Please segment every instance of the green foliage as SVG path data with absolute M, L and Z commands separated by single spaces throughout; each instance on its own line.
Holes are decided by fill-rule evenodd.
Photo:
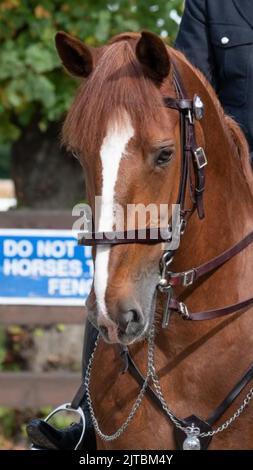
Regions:
M 67 412 L 63 412 L 55 415 L 50 419 L 50 424 L 54 426 L 59 429 L 63 429 L 71 425 L 71 423 L 76 422 L 77 418 L 77 417 L 76 413 Z M 44 419 L 52 412 L 53 408 L 54 407 L 47 406 L 43 406 L 45 407 L 42 407 L 38 410 L 37 415 Z
M 1 325 L 0 327 L 0 371 L 3 370 L 3 363 L 5 358 L 6 350 L 6 346 L 5 341 L 6 343 L 6 337 L 4 328 Z
M 2 432 L 5 437 L 9 437 L 12 435 L 15 428 L 15 411 L 9 408 L 1 407 L 0 408 L 0 424 L 1 422 L 0 431 L 2 435 Z
M 0 144 L 0 178 L 8 178 L 11 172 L 11 160 L 10 149 L 10 145 L 7 144 L 3 145 Z
M 125 31 L 137 31 L 143 29 L 148 29 L 168 38 L 168 42 L 173 41 L 178 27 L 174 14 L 181 14 L 183 6 L 183 0 L 95 0 L 55 0 L 54 2 L 47 0 L 36 1 L 32 0 L 2 0 L 0 4 L 0 144 L 6 144 L 18 138 L 24 127 L 29 125 L 32 119 L 39 116 L 41 130 L 46 130 L 48 122 L 58 120 L 69 107 L 76 85 L 74 81 L 64 73 L 56 53 L 54 43 L 54 37 L 57 30 L 64 30 L 78 37 L 91 45 L 98 46 L 108 40 L 112 35 Z

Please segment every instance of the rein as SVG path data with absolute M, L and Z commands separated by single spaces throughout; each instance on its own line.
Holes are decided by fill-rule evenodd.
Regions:
M 253 231 L 232 247 L 211 260 L 199 266 L 183 272 L 177 273 L 166 271 L 163 278 L 161 279 L 159 287 L 162 292 L 167 292 L 168 298 L 164 315 L 163 325 L 164 327 L 168 326 L 171 311 L 176 311 L 184 320 L 200 321 L 213 319 L 237 312 L 253 304 L 253 297 L 231 305 L 221 308 L 193 313 L 190 313 L 186 305 L 173 297 L 173 287 L 180 286 L 188 287 L 192 285 L 199 279 L 213 272 L 217 269 L 249 246 L 253 241 Z

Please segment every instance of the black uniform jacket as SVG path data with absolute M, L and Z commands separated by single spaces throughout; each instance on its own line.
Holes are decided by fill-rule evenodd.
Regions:
M 246 135 L 250 148 L 253 153 L 253 0 L 186 0 L 184 13 L 175 46 L 185 53 L 186 57 L 206 75 L 214 87 L 226 112 L 232 116 L 240 125 Z

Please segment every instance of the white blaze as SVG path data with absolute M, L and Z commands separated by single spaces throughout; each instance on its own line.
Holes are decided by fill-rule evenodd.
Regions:
M 114 205 L 115 203 L 115 189 L 121 160 L 125 153 L 128 143 L 134 134 L 134 130 L 132 126 L 130 117 L 126 111 L 123 111 L 122 119 L 118 123 L 116 120 L 109 122 L 106 135 L 104 138 L 100 151 L 100 155 L 102 166 L 102 184 L 101 209 L 98 230 L 102 232 L 108 231 L 112 231 L 115 223 Z M 110 247 L 104 246 L 97 246 L 97 252 L 95 262 L 94 283 L 94 287 L 99 315 L 104 317 L 108 324 L 112 323 L 108 315 L 105 301 L 105 297 L 108 280 L 109 268 Z

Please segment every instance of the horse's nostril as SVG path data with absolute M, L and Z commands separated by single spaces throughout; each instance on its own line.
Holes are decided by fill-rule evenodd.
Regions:
M 133 309 L 123 313 L 121 313 L 119 320 L 119 329 L 121 333 L 132 334 L 134 334 L 139 329 L 141 324 L 142 324 L 142 315 L 137 310 Z
M 140 315 L 137 310 L 132 310 L 132 316 L 133 314 L 132 322 L 137 323 L 138 323 L 142 320 L 141 319 Z

